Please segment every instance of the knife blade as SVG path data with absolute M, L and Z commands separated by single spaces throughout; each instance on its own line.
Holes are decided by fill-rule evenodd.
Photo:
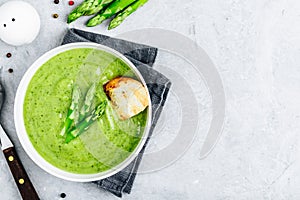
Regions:
M 2 125 L 0 123 L 0 144 L 2 151 L 11 147 L 14 147 L 11 141 L 8 137 L 3 129 Z
M 16 184 L 23 199 L 24 200 L 39 200 L 39 197 L 32 184 L 16 152 L 13 144 L 7 135 L 3 128 L 1 124 L 0 125 L 0 145 L 3 152 L 11 173 L 12 174 Z M 5 93 L 4 89 L 1 83 L 0 84 L 0 112 L 4 101 Z

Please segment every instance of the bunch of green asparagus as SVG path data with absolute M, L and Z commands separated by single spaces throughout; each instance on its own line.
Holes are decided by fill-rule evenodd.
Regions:
M 92 84 L 92 85 L 87 92 L 85 98 L 85 100 L 80 110 L 79 109 L 81 95 L 81 91 L 79 87 L 76 85 L 74 86 L 72 94 L 72 101 L 67 113 L 63 129 L 62 128 L 61 135 L 63 136 L 67 135 L 66 136 L 65 142 L 68 143 L 77 137 L 89 128 L 91 125 L 93 123 L 102 116 L 104 115 L 107 102 L 103 101 L 97 106 L 92 110 L 92 106 L 94 97 L 96 90 L 96 84 Z
M 70 23 L 82 16 L 87 16 L 97 14 L 86 23 L 87 27 L 92 27 L 101 24 L 105 20 L 115 16 L 110 23 L 108 29 L 112 29 L 120 25 L 128 16 L 134 12 L 140 7 L 144 5 L 148 0 L 86 0 L 76 8 L 69 14 L 68 19 L 68 23 Z

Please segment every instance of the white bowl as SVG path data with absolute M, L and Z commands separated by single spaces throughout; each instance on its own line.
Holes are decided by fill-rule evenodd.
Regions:
M 113 55 L 122 60 L 132 69 L 143 84 L 147 88 L 145 81 L 140 73 L 132 63 L 124 56 L 120 53 L 108 47 L 99 44 L 93 43 L 72 43 L 70 44 L 64 45 L 56 48 L 48 52 L 43 55 L 36 61 L 32 64 L 23 77 L 19 85 L 16 95 L 15 99 L 14 112 L 14 117 L 17 134 L 21 144 L 25 151 L 34 162 L 40 167 L 49 173 L 55 176 L 69 181 L 86 182 L 104 179 L 115 174 L 123 169 L 132 162 L 141 150 L 148 136 L 151 123 L 151 103 L 150 96 L 148 90 L 147 90 L 149 103 L 147 115 L 147 121 L 145 129 L 142 137 L 139 143 L 136 148 L 128 158 L 118 165 L 106 171 L 94 174 L 81 174 L 71 173 L 60 169 L 54 166 L 48 162 L 42 157 L 39 154 L 35 149 L 30 140 L 26 131 L 24 122 L 23 113 L 23 106 L 26 92 L 29 84 L 32 78 L 38 69 L 46 62 L 53 57 L 65 51 L 80 48 L 87 48 L 98 49 L 104 51 Z

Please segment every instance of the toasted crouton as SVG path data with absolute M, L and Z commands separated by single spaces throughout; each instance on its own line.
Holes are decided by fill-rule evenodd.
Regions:
M 145 88 L 142 83 L 134 79 L 127 77 L 119 77 L 111 80 L 104 85 L 104 90 L 111 101 L 114 108 L 118 115 L 121 120 L 125 120 L 134 116 L 141 112 L 149 105 L 147 92 Z

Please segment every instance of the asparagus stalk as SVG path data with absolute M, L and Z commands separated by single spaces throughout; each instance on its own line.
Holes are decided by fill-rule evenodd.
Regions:
M 92 15 L 97 13 L 114 0 L 85 0 L 84 2 L 77 7 L 69 14 L 67 22 L 70 23 L 74 21 L 79 18 L 79 17 L 84 16 Z
M 148 0 L 138 0 L 131 4 L 126 8 L 118 14 L 117 15 L 110 23 L 108 29 L 110 30 L 117 27 L 118 26 L 130 15 L 134 12 L 139 8 L 145 4 Z
M 109 4 L 107 8 L 103 10 L 98 14 L 94 17 L 90 19 L 87 23 L 87 26 L 90 27 L 95 26 L 102 23 L 105 20 L 111 17 L 124 9 L 132 3 L 136 1 L 137 0 L 115 0 L 115 1 L 110 4 Z
M 107 103 L 106 101 L 103 101 L 94 109 L 91 115 L 87 117 L 76 126 L 75 126 L 69 131 L 68 131 L 65 142 L 68 143 L 72 140 L 79 136 L 81 134 L 88 129 L 91 125 L 93 123 L 102 116 L 105 112 L 105 110 Z
M 81 97 L 81 93 L 80 88 L 76 85 L 75 84 L 73 89 L 72 96 L 72 101 L 67 113 L 67 116 L 65 120 L 64 126 L 60 134 L 63 136 L 70 128 L 74 123 L 75 118 L 76 119 L 79 108 L 79 101 Z
M 95 94 L 96 90 L 96 85 L 94 82 L 91 87 L 89 89 L 86 95 L 84 104 L 81 109 L 80 112 L 79 116 L 79 120 L 78 122 L 82 121 L 86 115 L 87 116 L 90 113 L 91 109 L 91 108 Z

